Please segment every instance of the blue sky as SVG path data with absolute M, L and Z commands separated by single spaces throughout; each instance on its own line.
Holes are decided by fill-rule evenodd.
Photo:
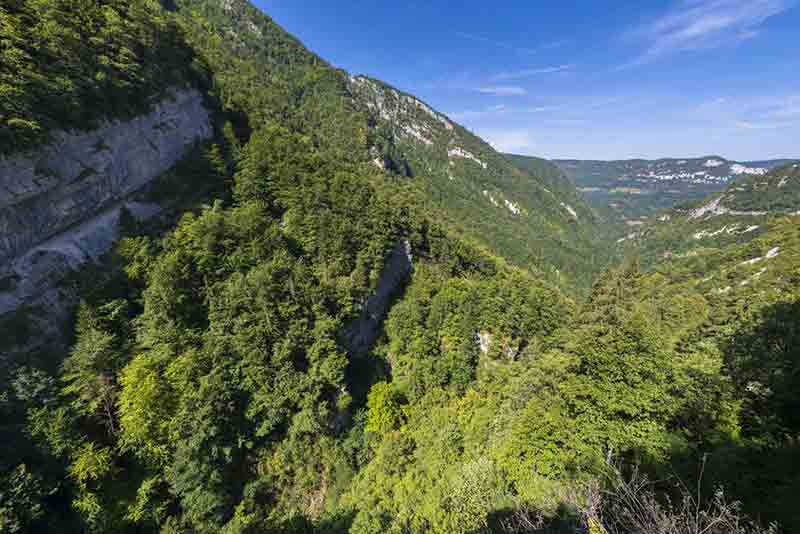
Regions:
M 738 160 L 800 156 L 800 0 L 680 0 L 657 2 L 636 1 L 458 0 L 396 1 L 382 0 L 255 0 L 256 4 L 323 58 L 350 72 L 368 74 L 415 95 L 472 130 L 501 150 L 541 156 L 595 159 L 678 157 L 716 154 Z

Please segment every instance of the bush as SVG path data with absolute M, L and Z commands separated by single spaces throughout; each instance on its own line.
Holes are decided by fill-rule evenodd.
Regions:
M 727 502 L 723 489 L 719 488 L 711 499 L 704 503 L 700 495 L 701 479 L 698 483 L 696 492 L 692 492 L 686 485 L 679 483 L 676 488 L 680 496 L 678 503 L 673 503 L 667 498 L 662 498 L 657 494 L 653 483 L 636 471 L 626 479 L 616 470 L 612 476 L 611 488 L 603 492 L 593 491 L 587 501 L 590 505 L 583 510 L 587 532 L 592 534 L 774 534 L 779 531 L 775 524 L 765 528 L 751 521 L 741 513 L 739 502 Z

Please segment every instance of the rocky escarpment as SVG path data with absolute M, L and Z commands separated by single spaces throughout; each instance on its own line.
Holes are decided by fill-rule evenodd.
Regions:
M 170 169 L 199 141 L 210 138 L 212 134 L 211 120 L 200 93 L 195 90 L 175 90 L 152 108 L 151 112 L 128 121 L 106 122 L 91 132 L 55 132 L 50 143 L 37 150 L 0 160 L 0 329 L 8 329 L 9 316 L 24 314 L 26 327 L 36 334 L 29 344 L 14 340 L 15 349 L 27 349 L 25 345 L 46 343 L 57 336 L 58 328 L 68 316 L 77 296 L 59 284 L 81 264 L 99 259 L 119 236 L 119 222 L 124 210 L 137 219 L 145 219 L 159 212 L 157 205 L 138 202 L 131 199 L 132 194 L 143 189 L 157 177 Z M 0 345 L 0 351 L 9 351 L 7 342 Z
M 394 248 L 381 274 L 375 289 L 364 305 L 358 318 L 351 322 L 343 332 L 341 338 L 342 345 L 354 354 L 362 354 L 366 352 L 372 347 L 380 332 L 380 326 L 389 309 L 392 300 L 403 287 L 410 277 L 413 267 L 410 242 L 405 241 L 397 243 Z
M 52 142 L 38 150 L 0 160 L 0 262 L 5 262 L 39 243 L 84 220 L 146 185 L 155 177 L 172 167 L 196 140 L 211 136 L 210 119 L 199 92 L 193 90 L 173 91 L 169 97 L 157 104 L 149 114 L 124 122 L 107 122 L 91 132 L 54 132 Z

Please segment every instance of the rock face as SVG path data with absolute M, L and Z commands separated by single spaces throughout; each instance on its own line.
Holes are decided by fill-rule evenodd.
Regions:
M 494 336 L 491 333 L 483 331 L 476 332 L 476 340 L 480 351 L 482 355 L 488 355 L 490 352 L 495 342 Z M 519 354 L 520 354 L 522 347 L 520 339 L 513 343 L 506 339 L 501 341 L 501 353 L 510 359 L 516 359 Z
M 22 255 L 0 268 L 0 315 L 31 303 L 49 293 L 54 293 L 45 299 L 50 304 L 46 307 L 51 310 L 58 307 L 54 295 L 60 292 L 56 286 L 69 274 L 85 263 L 98 260 L 104 253 L 108 251 L 119 237 L 119 224 L 123 208 L 137 220 L 145 220 L 159 213 L 161 208 L 156 204 L 128 201 L 114 205 L 92 218 L 34 247 Z
M 404 241 L 398 243 L 393 250 L 383 270 L 373 293 L 367 300 L 359 317 L 349 324 L 342 333 L 341 340 L 344 347 L 354 354 L 363 354 L 369 350 L 379 335 L 381 323 L 388 311 L 392 299 L 408 280 L 413 267 L 410 242 Z
M 0 353 L 24 351 L 58 340 L 61 325 L 68 319 L 77 299 L 73 289 L 60 286 L 65 278 L 82 264 L 99 259 L 119 237 L 119 222 L 123 209 L 139 220 L 158 214 L 159 206 L 130 200 L 130 196 L 173 167 L 197 142 L 212 137 L 212 125 L 201 94 L 194 90 L 177 90 L 153 107 L 151 112 L 128 121 L 103 123 L 98 129 L 88 132 L 56 132 L 51 143 L 36 150 L 0 160 L 0 330 L 14 314 L 23 314 L 25 323 L 32 334 L 30 341 L 8 343 L 0 332 Z
M 690 212 L 689 219 L 698 219 L 704 217 L 708 218 L 721 215 L 750 216 L 760 216 L 767 215 L 767 211 L 739 211 L 730 209 L 723 205 L 724 197 L 720 197 L 713 200 L 705 205 Z
M 151 113 L 125 122 L 108 122 L 92 132 L 56 132 L 51 143 L 40 149 L 21 155 L 0 159 L 0 262 L 5 262 L 47 239 L 101 211 L 112 203 L 145 186 L 155 177 L 172 167 L 196 140 L 211 137 L 210 117 L 197 90 L 173 91 L 171 96 L 155 106 Z

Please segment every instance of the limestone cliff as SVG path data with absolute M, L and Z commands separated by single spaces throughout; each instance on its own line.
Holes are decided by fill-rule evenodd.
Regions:
M 351 322 L 342 334 L 342 344 L 350 351 L 356 354 L 363 354 L 369 350 L 379 335 L 381 325 L 390 307 L 392 300 L 403 287 L 410 277 L 413 268 L 411 246 L 406 240 L 396 245 L 386 263 L 373 293 L 366 301 L 358 318 Z
M 196 140 L 208 138 L 211 133 L 209 115 L 197 90 L 173 91 L 170 97 L 157 104 L 150 113 L 125 122 L 107 122 L 91 132 L 54 132 L 51 143 L 35 151 L 0 160 L 0 262 L 4 262 L 50 237 L 104 209 L 110 204 L 141 188 L 175 164 Z
M 149 113 L 127 121 L 104 122 L 97 130 L 86 132 L 55 131 L 50 143 L 36 150 L 0 159 L 0 322 L 14 312 L 24 312 L 37 344 L 53 338 L 77 297 L 58 284 L 84 262 L 96 260 L 107 251 L 118 237 L 118 223 L 123 207 L 140 220 L 158 213 L 158 206 L 134 201 L 129 198 L 172 167 L 199 141 L 212 136 L 211 118 L 197 90 L 174 90 L 168 97 L 154 105 Z

